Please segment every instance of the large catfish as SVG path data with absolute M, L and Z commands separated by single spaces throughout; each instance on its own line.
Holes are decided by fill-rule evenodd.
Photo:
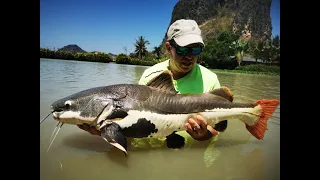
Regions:
M 72 124 L 87 124 L 101 131 L 102 138 L 127 154 L 127 142 L 126 137 L 141 138 L 147 137 L 152 138 L 179 136 L 175 132 L 180 131 L 184 131 L 184 125 L 188 119 L 197 115 L 202 115 L 206 120 L 208 124 L 214 127 L 221 121 L 230 120 L 239 120 L 245 123 L 245 126 L 252 135 L 258 139 L 262 139 L 267 129 L 267 121 L 272 115 L 280 102 L 279 100 L 261 100 L 251 103 L 234 103 L 231 91 L 225 86 L 207 93 L 199 94 L 178 94 L 173 85 L 172 74 L 168 71 L 164 71 L 146 85 L 130 84 L 120 84 L 91 88 L 71 95 L 54 102 L 51 106 L 54 119 L 62 123 Z M 181 137 L 177 138 L 183 141 L 177 143 L 184 145 L 184 141 Z

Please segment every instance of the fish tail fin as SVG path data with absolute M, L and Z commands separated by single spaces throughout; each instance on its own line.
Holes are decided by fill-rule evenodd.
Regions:
M 263 139 L 265 132 L 267 129 L 267 121 L 272 115 L 276 109 L 280 102 L 279 100 L 259 100 L 254 103 L 260 105 L 262 108 L 262 110 L 256 123 L 252 126 L 249 126 L 247 123 L 246 126 L 247 130 L 254 136 L 258 139 Z

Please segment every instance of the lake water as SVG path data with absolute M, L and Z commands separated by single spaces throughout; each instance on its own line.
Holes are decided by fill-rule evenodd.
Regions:
M 268 129 L 263 140 L 257 140 L 247 131 L 244 124 L 239 121 L 229 121 L 227 130 L 219 136 L 203 142 L 196 141 L 189 137 L 185 148 L 178 150 L 167 149 L 165 145 L 153 139 L 144 139 L 140 141 L 131 140 L 127 158 L 121 151 L 112 147 L 99 136 L 92 135 L 80 129 L 76 126 L 67 124 L 63 125 L 49 151 L 47 152 L 50 142 L 50 137 L 57 123 L 50 115 L 40 126 L 40 180 L 69 180 L 73 179 L 82 180 L 108 180 L 137 179 L 142 180 L 146 179 L 151 180 L 192 180 L 196 179 L 207 180 L 217 179 L 222 180 L 280 180 L 280 104 L 274 115 L 268 122 Z M 122 65 L 110 63 L 101 63 L 46 59 L 40 59 L 40 120 L 49 113 L 49 107 L 52 102 L 71 94 L 91 87 L 121 83 L 137 83 L 143 72 L 149 66 Z M 217 73 L 221 85 L 229 87 L 233 93 L 235 102 L 249 102 L 261 99 L 280 99 L 280 77 L 272 76 L 252 75 L 233 73 Z

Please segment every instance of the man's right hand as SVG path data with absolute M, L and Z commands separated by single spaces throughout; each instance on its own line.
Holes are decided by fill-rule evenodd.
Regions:
M 189 118 L 185 125 L 186 130 L 192 138 L 196 140 L 201 141 L 207 140 L 216 135 L 220 133 L 214 129 L 209 125 L 207 125 L 207 121 L 201 116 L 199 115 L 195 118 Z
M 80 124 L 82 125 L 77 125 L 79 128 L 88 132 L 93 135 L 97 135 L 101 136 L 101 132 L 94 127 L 95 126 L 90 126 L 87 124 Z

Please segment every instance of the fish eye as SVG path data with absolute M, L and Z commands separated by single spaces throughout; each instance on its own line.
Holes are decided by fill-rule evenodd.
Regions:
M 65 102 L 65 107 L 68 108 L 72 105 L 72 101 L 69 100 Z

